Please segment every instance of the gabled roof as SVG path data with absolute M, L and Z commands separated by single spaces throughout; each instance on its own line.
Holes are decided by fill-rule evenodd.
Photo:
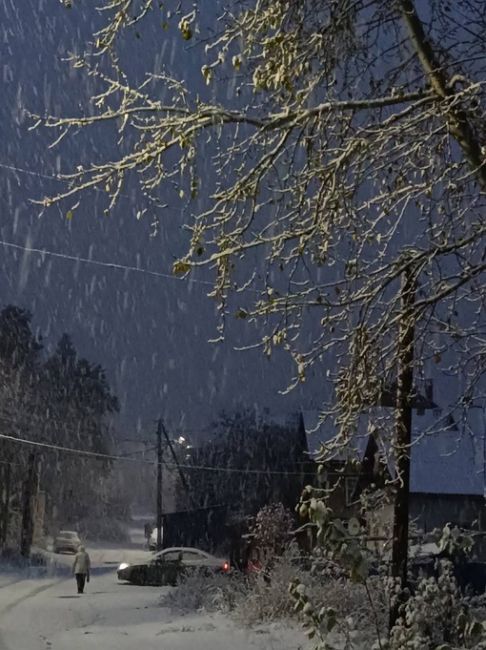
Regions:
M 485 496 L 486 472 L 485 444 L 486 426 L 486 412 L 483 406 L 473 406 L 465 410 L 451 412 L 439 409 L 427 410 L 419 416 L 414 408 L 412 422 L 411 477 L 411 492 L 418 493 L 477 495 Z M 343 461 L 353 457 L 361 461 L 365 452 L 370 428 L 373 428 L 382 455 L 393 474 L 393 464 L 390 457 L 391 446 L 390 441 L 393 430 L 393 410 L 381 407 L 375 407 L 357 417 L 356 432 L 348 448 L 331 450 L 338 430 L 331 421 L 320 423 L 318 411 L 303 411 L 303 418 L 308 440 L 310 454 L 315 456 L 323 443 L 330 451 L 330 458 Z
M 452 419 L 447 415 L 434 419 L 434 412 L 427 412 L 422 416 L 413 416 L 413 436 L 414 442 L 411 455 L 411 491 L 418 493 L 456 494 L 485 496 L 485 445 L 486 421 L 484 408 L 473 407 L 462 413 L 452 413 Z

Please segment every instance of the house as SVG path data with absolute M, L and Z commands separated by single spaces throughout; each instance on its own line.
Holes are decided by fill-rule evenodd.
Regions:
M 413 422 L 413 436 L 414 442 L 411 453 L 411 517 L 425 533 L 448 522 L 465 528 L 486 530 L 485 470 L 486 466 L 485 446 L 486 426 L 486 412 L 481 406 L 471 406 L 464 412 L 442 413 L 438 410 L 419 416 L 415 416 Z
M 485 496 L 486 474 L 486 411 L 482 405 L 471 405 L 465 410 L 447 409 L 434 404 L 433 408 L 413 408 L 410 489 L 410 517 L 416 527 L 425 533 L 449 523 L 465 528 L 486 531 L 486 501 Z M 308 434 L 310 454 L 316 457 L 322 445 L 328 450 L 328 458 L 324 464 L 323 476 L 328 486 L 337 486 L 330 503 L 338 516 L 350 517 L 356 513 L 358 495 L 366 487 L 372 484 L 384 486 L 394 473 L 391 444 L 393 432 L 393 411 L 383 406 L 371 408 L 357 418 L 356 432 L 348 446 L 342 449 L 335 445 L 336 430 L 330 423 L 320 423 L 316 412 L 303 412 L 304 425 Z

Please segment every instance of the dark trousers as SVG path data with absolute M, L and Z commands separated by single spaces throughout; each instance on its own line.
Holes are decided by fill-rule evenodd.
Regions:
M 82 573 L 76 573 L 75 576 L 77 584 L 77 588 L 78 594 L 82 594 L 84 590 L 86 579 L 86 574 Z

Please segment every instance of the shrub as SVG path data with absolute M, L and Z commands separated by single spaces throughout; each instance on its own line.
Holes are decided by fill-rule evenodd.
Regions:
M 162 595 L 160 605 L 182 613 L 198 611 L 212 612 L 217 611 L 226 613 L 235 609 L 238 602 L 243 601 L 248 592 L 247 583 L 241 574 L 224 575 L 218 574 L 205 575 L 198 573 L 192 573 L 183 577 L 176 588 Z
M 290 534 L 293 527 L 293 518 L 291 513 L 280 503 L 273 503 L 261 508 L 256 517 L 250 532 L 253 536 L 255 545 L 263 551 L 265 556 L 282 553 L 287 545 Z
M 318 567 L 303 567 L 295 547 L 286 551 L 282 557 L 275 558 L 271 568 L 264 572 L 249 577 L 236 573 L 230 576 L 216 575 L 206 577 L 195 574 L 187 576 L 175 589 L 162 596 L 161 605 L 182 612 L 198 611 L 231 613 L 232 617 L 241 625 L 250 626 L 281 620 L 297 620 L 302 618 L 295 605 L 296 601 L 288 589 L 293 581 L 298 581 L 309 602 L 324 603 L 336 612 L 336 616 L 347 621 L 353 616 L 354 623 L 360 630 L 360 637 L 371 645 L 376 635 L 374 620 L 378 616 L 380 626 L 384 627 L 387 608 L 383 606 L 384 593 L 379 579 L 370 582 L 368 594 L 365 586 L 352 583 L 336 570 L 336 566 L 319 559 Z M 375 604 L 374 610 L 370 602 Z
M 486 629 L 474 616 L 469 600 L 462 595 L 453 574 L 452 565 L 449 561 L 441 561 L 438 578 L 425 578 L 419 582 L 415 592 L 402 608 L 402 613 L 390 636 L 390 650 L 433 650 L 439 648 L 443 650 L 473 648 L 486 648 Z

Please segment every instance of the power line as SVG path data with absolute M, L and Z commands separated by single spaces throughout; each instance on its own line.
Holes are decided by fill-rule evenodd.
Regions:
M 53 451 L 57 451 L 90 457 L 102 460 L 111 460 L 141 463 L 148 463 L 153 464 L 153 462 L 127 456 L 119 456 L 86 450 L 78 449 L 50 443 L 30 440 L 6 434 L 0 434 L 0 438 L 14 443 L 43 448 Z
M 263 475 L 268 476 L 268 475 L 283 476 L 287 477 L 290 476 L 297 476 L 302 477 L 305 472 L 301 471 L 272 470 L 244 469 L 219 466 L 194 465 L 188 464 L 181 464 L 180 462 L 179 467 L 183 469 L 219 472 L 224 472 L 238 474 Z M 168 464 L 173 469 L 175 465 Z
M 178 277 L 171 274 L 155 271 L 130 265 L 125 265 L 114 262 L 110 262 L 66 254 L 54 251 L 25 246 L 11 242 L 0 240 L 0 244 L 6 247 L 21 250 L 25 252 L 35 253 L 75 262 L 95 265 L 116 270 L 132 271 L 149 275 L 155 277 L 179 281 L 186 281 L 207 286 L 214 288 L 214 283 L 210 281 L 191 278 L 192 277 L 184 278 Z M 37 172 L 5 163 L 0 163 L 0 168 L 42 178 L 64 182 L 67 180 L 61 175 L 51 175 Z M 245 292 L 259 293 L 258 289 L 252 289 L 249 287 L 245 287 Z M 102 189 L 94 187 L 95 190 L 102 192 Z
M 61 181 L 65 182 L 65 179 L 61 175 L 57 174 L 58 175 L 47 174 L 19 167 L 9 164 L 4 163 L 0 163 L 0 168 L 37 177 L 47 179 Z
M 155 277 L 173 280 L 179 282 L 184 282 L 184 278 L 182 278 L 166 273 L 155 271 L 141 267 L 130 265 L 126 265 L 114 262 L 110 262 L 62 253 L 45 249 L 26 246 L 4 240 L 0 240 L 0 245 L 9 248 L 56 258 L 78 263 L 89 264 L 115 270 L 120 270 L 141 273 Z M 201 280 L 188 277 L 186 281 L 213 287 L 214 285 L 211 281 Z
M 47 174 L 27 169 L 13 165 L 4 163 L 0 163 L 0 168 L 19 173 L 32 176 L 43 179 L 54 180 L 60 182 L 66 183 L 69 179 L 59 173 L 57 174 Z M 97 192 L 104 193 L 102 189 L 98 187 L 94 187 L 90 188 Z M 126 198 L 131 198 L 126 194 L 120 193 L 118 196 Z
M 100 460 L 106 460 L 154 465 L 155 460 L 148 460 L 119 455 L 115 455 L 67 447 L 50 443 L 46 443 L 13 436 L 5 434 L 0 434 L 0 438 L 14 443 L 43 448 L 54 451 L 89 457 Z M 165 466 L 172 469 L 180 468 L 190 470 L 218 472 L 224 472 L 234 474 L 267 475 L 290 476 L 302 476 L 304 472 L 277 470 L 244 469 L 224 466 L 219 466 L 199 465 L 179 463 L 179 464 L 164 462 Z

